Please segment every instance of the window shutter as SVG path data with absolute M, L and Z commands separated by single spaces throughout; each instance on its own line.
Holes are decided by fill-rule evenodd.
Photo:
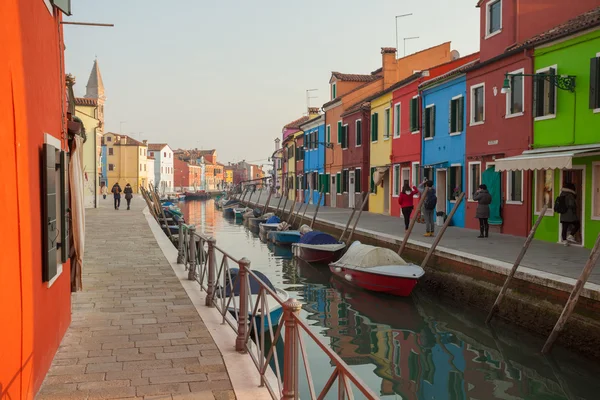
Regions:
M 343 123 L 339 122 L 337 124 L 337 133 L 338 143 L 342 144 L 342 124 Z
M 375 123 L 375 114 L 372 114 L 371 117 L 371 127 L 370 125 L 371 133 L 371 141 L 374 141 L 374 137 Z
M 360 169 L 356 169 L 355 172 L 355 191 L 356 193 L 360 193 L 361 191 L 361 171 Z
M 540 95 L 539 90 L 541 85 L 540 84 L 540 77 L 537 75 L 535 75 L 532 80 L 533 82 L 533 105 L 532 103 L 533 111 L 533 116 L 536 117 L 540 116 L 539 107 L 540 103 L 542 104 L 544 103 L 540 101 Z
M 436 117 L 436 106 L 434 105 L 435 106 L 431 107 L 431 124 L 430 128 L 431 132 L 431 137 L 434 137 L 435 135 Z
M 454 106 L 454 101 L 452 100 L 450 100 L 449 105 L 449 112 L 448 129 L 449 133 L 453 133 L 454 131 L 453 120 L 454 122 L 454 109 L 453 104 Z
M 464 128 L 464 97 L 460 97 L 458 101 L 457 123 L 457 130 L 458 132 L 462 132 Z
M 374 141 L 377 141 L 378 139 L 378 122 L 379 120 L 378 113 L 375 113 L 374 116 L 374 126 L 373 131 Z
M 43 237 L 44 259 L 42 277 L 44 282 L 50 281 L 57 273 L 57 248 L 56 244 L 58 236 L 57 227 L 56 204 L 57 199 L 56 196 L 55 178 L 56 168 L 56 148 L 48 144 L 43 144 L 43 158 L 44 162 L 42 175 L 43 199 L 43 219 L 45 226 L 43 230 Z
M 69 258 L 69 225 L 70 203 L 68 176 L 69 157 L 67 153 L 62 150 L 60 154 L 61 177 L 60 181 L 61 195 L 61 237 L 61 262 L 66 262 Z
M 590 77 L 589 100 L 589 108 L 592 109 L 600 108 L 600 62 L 600 58 L 596 57 L 590 59 Z
M 330 193 L 331 177 L 331 175 L 330 174 L 326 174 L 325 177 L 325 181 L 326 183 L 325 188 L 326 193 Z
M 548 98 L 548 103 L 549 107 L 548 107 L 550 114 L 555 114 L 556 112 L 555 96 L 556 94 L 556 86 L 552 83 L 551 82 L 554 82 L 554 76 L 556 75 L 556 71 L 553 67 L 549 69 L 549 74 L 551 77 L 550 82 L 547 83 L 549 85 Z
M 337 173 L 336 176 L 336 193 L 341 193 L 341 173 Z
M 410 132 L 415 131 L 414 116 L 414 102 L 412 98 L 409 104 L 410 125 Z
M 428 108 L 424 108 L 422 112 L 423 130 L 423 136 L 424 138 L 429 137 L 429 129 Z

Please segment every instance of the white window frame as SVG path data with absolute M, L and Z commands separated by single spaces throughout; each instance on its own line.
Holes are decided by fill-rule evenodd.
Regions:
M 511 99 L 511 93 L 506 93 L 506 107 L 505 118 L 507 119 L 522 116 L 524 115 L 524 111 L 512 114 L 510 113 L 511 105 L 510 103 Z M 525 86 L 524 77 L 522 77 L 523 86 L 522 95 L 522 99 L 523 111 L 525 107 Z M 515 74 L 524 74 L 525 72 L 524 68 L 509 72 L 508 73 L 509 76 Z M 485 109 L 485 104 L 484 107 Z
M 481 125 L 485 123 L 485 110 L 486 106 L 485 97 L 485 82 L 484 82 L 470 86 L 470 119 L 469 117 L 470 126 L 474 126 Z M 483 117 L 482 121 L 474 121 L 475 110 L 474 93 L 476 89 L 481 87 L 483 88 Z
M 473 188 L 473 182 L 471 174 L 471 169 L 472 165 L 479 165 L 480 182 L 481 182 L 482 174 L 483 173 L 482 168 L 482 162 L 480 161 L 475 161 L 471 162 L 468 162 L 468 180 L 467 185 L 469 192 L 467 201 L 472 202 L 476 202 L 476 200 L 473 200 L 473 192 L 474 194 L 476 188 Z
M 394 110 L 393 131 L 393 138 L 395 139 L 400 138 L 401 134 L 401 103 L 399 102 L 394 104 Z
M 543 116 L 535 117 L 534 121 L 539 121 L 551 119 L 555 119 L 557 114 L 558 106 L 557 100 L 558 96 L 558 88 L 555 89 L 554 108 L 554 113 Z M 551 69 L 549 68 L 554 68 L 556 72 L 556 76 L 559 76 L 558 71 L 558 66 L 559 65 L 555 64 L 554 65 L 550 65 L 546 67 L 539 69 L 535 71 L 536 74 L 540 73 L 547 72 Z M 533 95 L 535 96 L 535 92 Z M 553 83 L 548 83 L 551 84 Z
M 420 162 L 412 162 L 411 165 L 411 185 L 413 186 L 417 186 L 420 184 L 419 180 Z M 414 196 L 417 197 L 417 195 Z
M 514 171 L 516 172 L 520 172 L 521 174 L 521 199 L 519 200 L 508 200 L 510 199 L 512 194 L 511 189 L 511 174 L 513 171 L 508 170 L 510 171 L 506 171 L 506 204 L 522 205 L 524 200 L 524 192 L 523 194 L 524 186 L 524 171 L 522 170 Z
M 392 136 L 392 116 L 391 112 L 392 112 L 390 107 L 388 107 L 384 109 L 384 123 L 385 125 L 383 135 L 383 139 L 385 140 L 389 140 Z M 386 121 L 386 115 L 389 115 L 389 121 Z M 387 133 L 386 135 L 386 131 L 387 129 Z
M 357 148 L 362 146 L 362 119 L 357 119 L 355 122 L 355 147 L 357 147 Z M 357 138 L 359 137 L 358 132 L 358 128 L 357 130 L 358 125 L 359 121 L 361 125 L 361 144 L 359 145 L 357 145 L 358 141 Z
M 591 209 L 590 218 L 593 220 L 600 220 L 600 214 L 595 216 L 593 211 L 594 209 L 595 193 L 596 193 L 594 185 L 595 179 L 598 178 L 600 182 L 600 177 L 596 177 L 596 167 L 600 167 L 600 161 L 595 161 L 597 162 L 592 162 L 592 178 L 591 193 L 592 191 L 591 198 Z M 586 218 L 581 218 L 584 219 Z
M 538 216 L 541 215 L 541 210 L 537 210 L 537 198 L 538 194 L 537 192 L 538 174 L 541 172 L 545 173 L 548 170 L 534 170 L 534 182 L 533 189 L 534 193 L 533 200 L 534 211 L 534 215 Z M 555 185 L 556 175 L 555 170 L 551 170 L 553 177 L 552 192 L 550 202 L 553 203 L 555 198 Z M 544 216 L 554 216 L 554 211 L 551 203 L 546 212 Z M 562 173 L 560 178 L 562 180 Z
M 449 132 L 449 136 L 457 136 L 461 134 L 462 134 L 462 129 L 461 131 L 451 132 Z M 463 98 L 463 94 L 455 96 L 451 99 L 451 102 L 455 100 L 459 100 L 459 99 Z M 457 118 L 462 118 L 462 116 L 458 116 L 457 114 Z M 458 124 L 457 122 L 457 126 L 458 128 Z M 464 127 L 463 125 L 463 129 L 464 131 Z M 451 116 L 452 115 L 448 116 L 451 117 Z
M 486 17 L 485 15 L 486 25 L 485 38 L 486 40 L 501 33 L 503 29 L 503 7 L 502 0 L 489 0 L 486 5 Z M 491 5 L 495 4 L 496 2 L 500 2 L 500 27 L 497 31 L 490 33 L 490 13 Z
M 433 136 L 427 137 L 425 137 L 425 129 L 424 129 L 423 130 L 423 140 L 426 141 L 433 140 L 435 136 L 435 125 L 433 128 Z M 425 107 L 425 110 L 431 108 L 432 108 L 436 105 L 434 104 L 430 104 Z M 425 125 L 424 121 L 423 124 L 424 126 Z M 426 115 L 426 112 L 423 114 Z M 423 129 L 424 127 L 423 125 Z M 435 121 L 435 118 L 434 119 Z
M 392 184 L 393 188 L 392 197 L 399 197 L 400 189 L 401 169 L 400 164 L 395 164 L 391 167 L 393 168 Z M 396 184 L 396 176 L 398 173 L 398 184 Z

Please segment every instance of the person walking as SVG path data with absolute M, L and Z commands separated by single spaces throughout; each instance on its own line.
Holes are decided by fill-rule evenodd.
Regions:
M 112 194 L 113 192 L 114 202 L 114 206 L 115 210 L 119 210 L 120 204 L 121 194 L 122 190 L 118 182 L 117 183 L 116 181 L 111 190 Z
M 133 196 L 133 191 L 131 185 L 128 183 L 127 183 L 124 190 L 126 202 L 127 202 L 127 210 L 131 210 L 130 209 L 131 200 Z
M 476 192 L 473 197 L 473 200 L 477 201 L 478 205 L 476 211 L 476 218 L 478 218 L 480 223 L 480 234 L 477 238 L 487 238 L 489 233 L 489 225 L 488 221 L 490 213 L 490 209 L 489 205 L 492 203 L 492 198 L 485 184 L 481 184 Z
M 572 183 L 565 183 L 559 196 L 556 200 L 555 209 L 560 215 L 560 222 L 562 226 L 562 230 L 561 234 L 562 242 L 565 246 L 569 246 L 570 243 L 578 243 L 574 237 L 579 230 L 581 225 L 577 213 L 576 186 Z
M 410 221 L 410 217 L 412 212 L 414 208 L 413 196 L 419 193 L 417 188 L 414 185 L 411 190 L 407 180 L 405 180 L 399 197 L 398 202 L 401 208 L 402 214 L 404 218 L 405 230 L 408 230 Z
M 106 199 L 108 192 L 107 185 L 104 183 L 102 183 L 101 188 L 101 193 L 103 197 L 103 199 Z
M 423 235 L 426 237 L 434 237 L 434 226 L 435 211 L 437 203 L 437 198 L 435 189 L 433 187 L 433 181 L 426 179 L 419 185 L 418 189 L 419 193 L 423 193 L 426 187 L 430 188 L 429 189 L 423 204 L 423 209 L 422 213 L 424 217 L 426 226 L 426 233 Z

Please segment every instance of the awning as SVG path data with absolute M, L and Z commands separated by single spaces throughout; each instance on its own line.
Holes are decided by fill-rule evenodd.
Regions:
M 520 156 L 509 157 L 495 160 L 495 167 L 496 171 L 535 170 L 571 169 L 573 158 L 589 155 L 600 152 L 600 144 L 589 145 L 542 149 L 525 151 Z
M 376 186 L 382 183 L 385 174 L 388 170 L 390 166 L 386 166 L 382 167 L 376 167 L 376 168 L 373 174 L 373 180 Z

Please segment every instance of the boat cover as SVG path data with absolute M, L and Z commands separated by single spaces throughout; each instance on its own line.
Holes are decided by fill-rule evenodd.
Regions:
M 338 240 L 332 236 L 326 233 L 318 231 L 311 231 L 303 235 L 298 243 L 314 245 L 320 245 L 339 244 Z
M 306 224 L 304 224 L 299 228 L 299 232 L 303 235 L 313 230 Z
M 255 208 L 253 211 L 254 217 L 257 218 L 261 216 L 262 212 L 263 211 L 259 208 Z
M 239 268 L 230 268 L 231 278 L 233 282 L 233 296 L 239 296 L 240 292 L 240 280 L 238 279 L 239 273 Z M 260 284 L 254 277 L 250 275 L 250 284 L 251 294 L 259 294 L 260 290 Z M 262 273 L 255 270 L 251 271 L 260 278 L 271 290 L 275 291 L 275 288 L 267 277 Z M 231 286 L 228 282 L 225 291 L 226 296 L 230 296 L 231 292 Z
M 230 199 L 224 204 L 225 206 L 235 204 L 239 202 L 237 199 Z
M 361 268 L 370 268 L 382 266 L 401 265 L 410 265 L 395 252 L 386 248 L 366 245 L 356 241 L 350 246 L 345 254 L 334 264 L 338 266 L 351 266 Z
M 279 217 L 275 216 L 272 216 L 268 218 L 266 222 L 268 224 L 279 224 L 281 222 Z

